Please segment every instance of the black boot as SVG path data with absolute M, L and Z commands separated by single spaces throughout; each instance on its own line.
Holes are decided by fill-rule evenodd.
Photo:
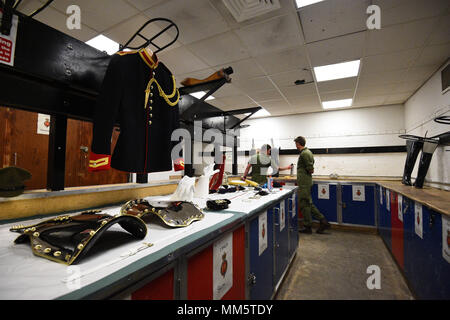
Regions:
M 323 232 L 327 229 L 331 228 L 331 226 L 329 222 L 324 218 L 320 220 L 320 224 L 318 229 L 315 231 L 319 234 L 323 234 L 326 232 Z
M 423 144 L 423 141 L 419 140 L 407 140 L 406 143 L 407 153 L 407 157 L 405 163 L 404 171 L 403 176 L 402 183 L 406 185 L 412 185 L 411 180 L 411 174 L 413 170 L 415 163 L 419 153 L 422 148 Z
M 419 167 L 417 177 L 413 185 L 417 188 L 422 188 L 424 183 L 425 177 L 429 168 L 432 158 L 432 156 L 434 152 L 438 145 L 436 141 L 424 141 L 423 146 L 423 148 L 421 158 L 419 163 Z
M 299 233 L 312 234 L 312 231 L 311 226 L 305 226 L 301 229 L 299 229 Z

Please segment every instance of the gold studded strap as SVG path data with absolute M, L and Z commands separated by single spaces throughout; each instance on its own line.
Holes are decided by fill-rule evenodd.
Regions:
M 38 224 L 27 226 L 16 226 L 10 229 L 10 231 L 22 233 L 15 241 L 16 244 L 29 242 L 32 248 L 33 254 L 50 260 L 68 265 L 78 262 L 95 243 L 109 227 L 117 223 L 124 229 L 138 239 L 144 239 L 147 233 L 147 229 L 145 223 L 138 216 L 126 214 L 114 216 L 103 214 L 98 214 L 99 211 L 89 211 L 73 216 L 61 216 L 44 221 Z M 64 231 L 65 236 L 53 236 L 60 231 Z M 67 243 L 68 241 L 72 243 L 74 247 L 70 248 L 67 244 L 63 246 L 62 243 Z M 73 242 L 74 239 L 79 242 Z

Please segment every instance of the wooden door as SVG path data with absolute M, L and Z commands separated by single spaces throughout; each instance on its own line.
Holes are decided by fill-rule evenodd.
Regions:
M 128 180 L 128 173 L 116 170 L 112 168 L 106 171 L 88 172 L 89 158 L 89 154 L 92 137 L 92 128 L 93 124 L 90 122 L 69 119 L 67 126 L 66 155 L 65 186 L 67 187 L 97 185 L 107 184 L 126 183 Z M 111 152 L 113 151 L 119 135 L 118 128 L 114 128 L 112 136 Z
M 17 109 L 0 107 L 0 119 L 1 123 L 0 134 L 0 162 L 2 167 L 15 166 L 28 170 L 32 175 L 30 180 L 25 181 L 26 189 L 41 189 L 46 188 L 48 147 L 49 135 L 37 134 L 37 126 L 38 114 Z
M 36 189 L 45 189 L 47 184 L 47 164 L 49 136 L 44 134 L 37 134 L 38 113 L 30 112 L 12 108 L 0 107 L 0 167 L 15 166 L 23 168 L 32 173 L 32 178 L 25 182 L 27 190 Z M 124 183 L 128 182 L 128 173 L 113 169 L 102 172 L 88 172 L 89 153 L 92 136 L 92 123 L 84 121 L 69 119 L 67 130 L 66 153 L 65 182 L 65 187 L 70 187 L 109 184 Z M 114 130 L 112 138 L 112 149 L 114 148 L 119 132 Z

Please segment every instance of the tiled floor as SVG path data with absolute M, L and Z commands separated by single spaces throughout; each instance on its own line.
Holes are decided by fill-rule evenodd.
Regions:
M 281 300 L 333 300 L 338 299 L 342 300 L 359 299 L 370 300 L 374 299 L 395 300 L 409 300 L 414 299 L 392 257 L 386 248 L 381 238 L 377 235 L 367 234 L 347 231 L 329 230 L 329 234 L 321 235 L 314 233 L 310 235 L 301 234 L 297 254 L 285 279 L 279 289 L 276 299 Z M 380 289 L 369 289 L 367 285 L 368 279 L 372 274 L 367 273 L 367 268 L 372 265 L 380 266 Z

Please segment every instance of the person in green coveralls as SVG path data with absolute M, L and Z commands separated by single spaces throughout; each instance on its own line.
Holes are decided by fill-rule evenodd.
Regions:
M 311 234 L 312 232 L 311 225 L 312 227 L 312 216 L 321 222 L 316 232 L 322 235 L 326 229 L 330 228 L 330 225 L 323 215 L 312 202 L 311 189 L 313 185 L 312 174 L 314 171 L 314 157 L 311 151 L 306 146 L 306 139 L 300 135 L 294 140 L 297 148 L 300 152 L 297 164 L 297 173 L 298 195 L 299 207 L 304 219 L 304 228 L 299 230 L 299 232 Z
M 261 151 L 251 157 L 243 175 L 242 180 L 246 179 L 250 169 L 252 167 L 251 180 L 261 185 L 265 184 L 267 181 L 268 170 L 271 165 L 271 145 L 265 144 L 261 147 Z M 278 168 L 279 171 L 286 170 L 291 170 L 291 165 L 287 166 Z

